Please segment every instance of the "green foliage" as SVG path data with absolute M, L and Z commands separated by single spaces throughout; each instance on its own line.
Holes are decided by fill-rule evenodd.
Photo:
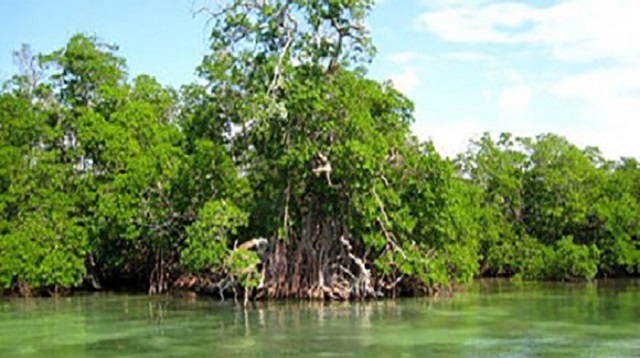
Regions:
M 60 140 L 57 134 L 58 127 L 46 127 L 46 116 L 38 109 L 28 114 L 26 106 L 20 106 L 25 112 L 15 112 L 17 104 L 26 101 L 12 94 L 4 94 L 0 99 L 0 127 L 14 128 L 23 117 L 35 125 L 45 129 L 39 137 L 40 143 L 33 139 L 39 129 L 25 127 L 23 131 L 15 130 L 16 137 L 3 137 L 0 141 L 0 148 L 2 167 L 0 171 L 0 247 L 0 287 L 5 288 L 20 282 L 28 286 L 43 287 L 71 286 L 80 282 L 85 271 L 84 257 L 87 247 L 87 234 L 83 220 L 79 215 L 78 199 L 74 194 L 82 184 L 82 180 L 73 176 L 73 168 L 63 160 L 66 153 L 57 148 L 46 149 L 46 146 L 52 146 Z
M 84 259 L 83 254 L 86 250 L 87 242 L 86 232 L 58 203 L 49 203 L 53 207 L 47 208 L 41 207 L 42 212 L 35 212 L 23 213 L 12 223 L 8 233 L 1 236 L 0 245 L 0 287 L 5 288 L 19 281 L 27 283 L 31 286 L 38 287 L 71 286 L 80 282 L 85 272 Z M 52 200 L 65 200 L 65 198 L 58 197 Z
M 636 160 L 623 159 L 619 162 L 606 162 L 596 148 L 579 149 L 562 137 L 548 134 L 534 138 L 517 138 L 514 142 L 510 134 L 503 134 L 496 143 L 487 134 L 478 142 L 474 142 L 469 152 L 459 160 L 462 175 L 470 178 L 471 182 L 483 191 L 484 197 L 480 222 L 483 227 L 482 249 L 483 265 L 489 273 L 504 275 L 515 274 L 522 278 L 590 279 L 599 274 L 634 274 L 638 272 L 638 222 L 640 211 L 636 179 L 639 172 Z
M 237 228 L 246 225 L 247 219 L 246 214 L 232 204 L 221 201 L 211 201 L 206 203 L 200 211 L 197 221 L 186 229 L 186 240 L 185 247 L 181 253 L 181 262 L 187 268 L 196 271 L 210 270 L 221 266 L 230 253 L 229 246 L 229 235 L 237 234 Z M 231 264 L 232 270 L 238 270 L 248 259 L 243 256 L 236 259 L 232 255 Z
M 558 241 L 555 245 L 555 250 L 550 254 L 548 270 L 548 275 L 555 278 L 563 280 L 575 278 L 581 278 L 589 280 L 596 276 L 599 256 L 599 249 L 594 245 L 587 246 L 574 244 L 572 236 L 567 236 Z
M 233 0 L 211 20 L 211 49 L 197 69 L 203 83 L 186 85 L 179 90 L 165 87 L 147 74 L 128 80 L 125 60 L 117 55 L 117 47 L 84 35 L 74 35 L 64 47 L 49 54 L 33 55 L 27 46 L 17 53 L 23 71 L 7 82 L 0 93 L 0 287 L 60 288 L 78 286 L 88 272 L 111 287 L 124 284 L 154 292 L 166 291 L 169 281 L 182 273 L 228 275 L 248 289 L 270 280 L 280 292 L 294 281 L 308 285 L 299 291 L 327 290 L 326 283 L 347 276 L 351 282 L 379 285 L 375 289 L 409 291 L 467 282 L 480 275 L 511 276 L 521 279 L 591 279 L 597 275 L 636 275 L 640 273 L 640 165 L 636 159 L 605 160 L 596 148 L 579 148 L 558 135 L 546 134 L 531 138 L 517 138 L 506 132 L 495 139 L 487 134 L 476 140 L 454 161 L 439 156 L 431 142 L 422 143 L 410 133 L 414 104 L 389 84 L 368 79 L 365 70 L 375 51 L 364 22 L 374 2 L 367 0 L 300 0 L 267 2 L 256 6 Z M 265 237 L 271 250 L 266 261 L 277 266 L 258 272 L 266 257 L 234 245 L 251 237 Z
M 150 289 L 161 290 L 167 267 L 177 260 L 189 226 L 204 203 L 231 195 L 239 199 L 246 193 L 223 146 L 195 138 L 186 138 L 177 123 L 181 121 L 177 92 L 164 87 L 151 77 L 142 75 L 127 83 L 124 60 L 115 54 L 116 47 L 99 43 L 95 38 L 75 34 L 64 48 L 50 54 L 34 56 L 29 69 L 38 76 L 18 75 L 8 86 L 0 101 L 1 134 L 0 149 L 0 176 L 3 242 L 0 255 L 7 263 L 0 263 L 4 287 L 17 282 L 29 286 L 71 286 L 79 284 L 87 270 L 104 280 L 138 285 L 150 280 Z M 23 240 L 34 242 L 27 258 L 15 262 L 26 245 Z M 33 83 L 34 78 L 44 78 L 44 83 Z M 161 275 L 149 280 L 151 273 Z
M 233 277 L 246 289 L 251 289 L 257 287 L 262 277 L 261 273 L 257 271 L 256 267 L 260 261 L 259 257 L 255 252 L 246 250 L 234 250 L 230 252 L 225 263 L 225 268 L 229 273 Z

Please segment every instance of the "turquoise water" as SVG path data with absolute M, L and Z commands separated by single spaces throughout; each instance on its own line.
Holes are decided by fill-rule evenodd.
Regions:
M 52 299 L 0 299 L 0 357 L 623 357 L 640 357 L 640 283 L 636 281 L 612 281 L 587 284 L 527 284 L 515 286 L 503 281 L 484 281 L 474 284 L 450 298 L 408 299 L 362 303 L 259 303 L 245 309 L 230 302 L 221 302 L 210 298 L 192 299 L 104 294 Z

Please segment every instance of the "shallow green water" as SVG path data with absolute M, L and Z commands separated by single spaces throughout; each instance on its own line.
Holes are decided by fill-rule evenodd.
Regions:
M 96 295 L 58 299 L 0 300 L 0 357 L 342 357 L 640 357 L 640 283 L 636 281 L 613 281 L 579 285 L 545 284 L 511 285 L 501 280 L 475 284 L 452 298 L 412 299 L 366 303 L 311 304 L 307 303 L 279 303 L 259 304 L 245 310 L 232 304 L 209 299 L 149 298 L 144 296 Z

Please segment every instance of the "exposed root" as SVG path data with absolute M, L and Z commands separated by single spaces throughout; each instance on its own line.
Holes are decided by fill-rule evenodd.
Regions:
M 386 296 L 395 297 L 399 285 L 403 284 L 404 276 L 393 274 L 376 277 L 368 264 L 368 257 L 358 254 L 357 242 L 348 239 L 349 232 L 340 232 L 332 221 L 320 222 L 303 222 L 303 226 L 307 229 L 302 231 L 297 240 L 290 239 L 286 241 L 275 238 L 268 240 L 264 238 L 253 239 L 235 247 L 234 250 L 255 250 L 259 255 L 261 261 L 258 265 L 247 268 L 242 273 L 222 272 L 213 273 L 207 276 L 183 276 L 175 282 L 173 290 L 193 290 L 199 293 L 219 296 L 221 300 L 232 297 L 237 301 L 242 296 L 244 306 L 252 299 L 277 299 L 292 298 L 314 300 L 331 300 L 374 299 Z M 240 278 L 260 271 L 261 279 L 255 288 L 245 288 Z

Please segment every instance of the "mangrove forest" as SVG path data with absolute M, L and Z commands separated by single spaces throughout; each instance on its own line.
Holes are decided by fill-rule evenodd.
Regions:
M 517 280 L 590 280 L 596 277 L 631 277 L 640 273 L 640 164 L 636 158 L 607 158 L 595 147 L 581 148 L 554 133 L 522 138 L 515 134 L 485 135 L 470 140 L 467 150 L 453 159 L 439 154 L 431 141 L 421 141 L 410 129 L 414 119 L 413 103 L 390 83 L 371 80 L 366 71 L 376 51 L 364 21 L 373 8 L 373 0 L 233 0 L 198 12 L 209 21 L 209 50 L 195 70 L 199 80 L 174 89 L 147 75 L 129 76 L 125 59 L 119 56 L 117 47 L 96 36 L 76 34 L 61 48 L 50 53 L 36 53 L 27 45 L 15 52 L 17 71 L 0 90 L 0 290 L 6 294 L 57 295 L 80 290 L 128 290 L 157 294 L 178 290 L 246 300 L 291 298 L 340 300 L 434 294 L 480 277 L 510 277 Z

